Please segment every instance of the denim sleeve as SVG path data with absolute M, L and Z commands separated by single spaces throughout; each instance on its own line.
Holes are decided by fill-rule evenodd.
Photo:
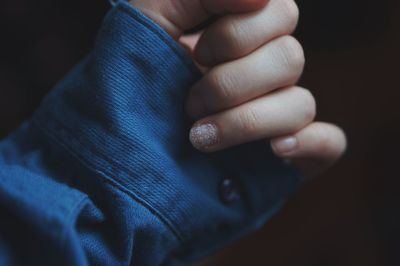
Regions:
M 105 19 L 92 52 L 61 81 L 46 98 L 31 119 L 12 135 L 0 143 L 0 265 L 173 265 L 196 260 L 209 254 L 226 244 L 260 227 L 279 210 L 287 199 L 302 184 L 302 178 L 292 169 L 276 158 L 264 143 L 252 143 L 213 154 L 203 154 L 195 150 L 188 141 L 188 134 L 192 121 L 185 115 L 184 104 L 188 88 L 200 78 L 200 73 L 182 49 L 161 29 L 127 3 L 121 2 L 114 6 Z

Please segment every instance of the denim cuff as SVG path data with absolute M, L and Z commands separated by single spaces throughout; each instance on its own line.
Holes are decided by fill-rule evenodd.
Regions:
M 188 139 L 190 127 L 193 122 L 186 116 L 184 107 L 188 89 L 201 78 L 201 74 L 187 54 L 169 35 L 140 12 L 124 1 L 119 1 L 108 14 L 101 28 L 93 52 L 74 69 L 48 96 L 34 116 L 33 123 L 57 144 L 70 153 L 105 181 L 117 182 L 139 203 L 156 215 L 183 242 L 180 256 L 190 259 L 201 257 L 239 237 L 260 227 L 280 209 L 290 195 L 301 185 L 303 177 L 275 156 L 265 143 L 258 142 L 244 145 L 213 154 L 203 154 L 193 148 Z

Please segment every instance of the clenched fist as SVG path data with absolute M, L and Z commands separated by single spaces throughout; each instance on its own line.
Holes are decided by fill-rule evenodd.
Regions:
M 309 176 L 316 174 L 333 164 L 344 153 L 346 146 L 346 139 L 342 130 L 334 125 L 314 121 L 316 113 L 316 102 L 309 90 L 296 86 L 303 70 L 305 61 L 303 49 L 297 40 L 289 35 L 294 31 L 298 21 L 299 12 L 294 0 L 145 0 L 130 0 L 132 4 L 158 24 L 175 39 L 188 45 L 192 51 L 193 59 L 206 69 L 203 78 L 190 89 L 187 105 L 188 112 L 196 121 L 190 133 L 191 141 L 196 148 L 205 152 L 212 152 L 251 141 L 265 139 L 270 143 L 276 155 L 291 162 Z M 214 22 L 206 28 L 201 35 L 189 38 L 182 36 L 184 32 L 212 18 Z

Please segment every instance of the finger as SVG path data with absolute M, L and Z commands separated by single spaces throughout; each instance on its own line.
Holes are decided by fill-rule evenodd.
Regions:
M 215 14 L 238 13 L 243 13 L 253 11 L 262 8 L 268 2 L 264 0 L 200 0 L 203 7 L 210 14 Z
M 297 131 L 302 128 L 313 120 L 316 112 L 315 101 L 313 97 L 309 91 L 298 87 L 290 87 L 292 88 L 283 89 L 262 97 L 229 110 L 205 118 L 196 123 L 193 127 L 190 134 L 190 139 L 194 147 L 202 151 L 209 152 L 220 150 L 229 147 L 248 142 L 261 139 L 285 135 Z
M 212 66 L 222 62 L 233 60 L 245 56 L 271 40 L 283 35 L 289 35 L 295 30 L 299 16 L 299 11 L 296 4 L 293 0 L 270 0 L 268 4 L 262 9 L 251 13 L 224 16 L 208 28 L 202 36 L 195 50 L 195 59 L 201 64 L 207 66 Z
M 162 0 L 129 0 L 132 5 L 140 10 L 158 24 L 172 36 L 178 40 L 184 31 L 192 28 L 204 21 L 215 15 L 219 15 L 231 13 L 247 12 L 259 9 L 266 4 L 267 0 Z
M 276 155 L 282 158 L 290 160 L 308 176 L 313 176 L 328 168 L 340 158 L 345 151 L 347 144 L 346 137 L 342 129 L 334 125 L 320 122 L 316 122 L 309 125 L 293 135 L 282 137 L 271 140 L 272 147 Z
M 243 58 L 231 62 L 225 63 L 212 69 L 197 83 L 190 90 L 187 102 L 187 110 L 190 115 L 195 118 L 201 117 L 216 112 L 242 104 L 252 99 L 259 97 L 276 89 L 293 85 L 297 82 L 302 73 L 305 61 L 303 49 L 297 40 L 290 36 L 285 36 L 277 39 L 260 48 L 251 54 Z

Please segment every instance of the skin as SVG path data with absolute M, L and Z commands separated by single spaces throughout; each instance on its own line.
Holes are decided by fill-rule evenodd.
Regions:
M 303 49 L 298 41 L 289 35 L 295 30 L 299 16 L 298 8 L 293 0 L 133 0 L 129 1 L 159 25 L 175 39 L 189 49 L 194 59 L 204 70 L 204 77 L 191 88 L 187 102 L 187 113 L 196 120 L 193 129 L 203 125 L 213 125 L 204 128 L 212 128 L 216 130 L 215 141 L 202 145 L 195 141 L 194 146 L 204 152 L 213 152 L 244 143 L 257 140 L 265 140 L 267 145 L 271 145 L 276 155 L 295 165 L 307 176 L 314 176 L 334 164 L 342 155 L 346 148 L 346 137 L 342 130 L 335 125 L 314 121 L 316 114 L 316 102 L 309 90 L 296 86 L 304 67 L 305 61 Z M 184 32 L 218 15 L 218 19 L 205 29 L 201 35 L 189 37 L 182 36 Z

